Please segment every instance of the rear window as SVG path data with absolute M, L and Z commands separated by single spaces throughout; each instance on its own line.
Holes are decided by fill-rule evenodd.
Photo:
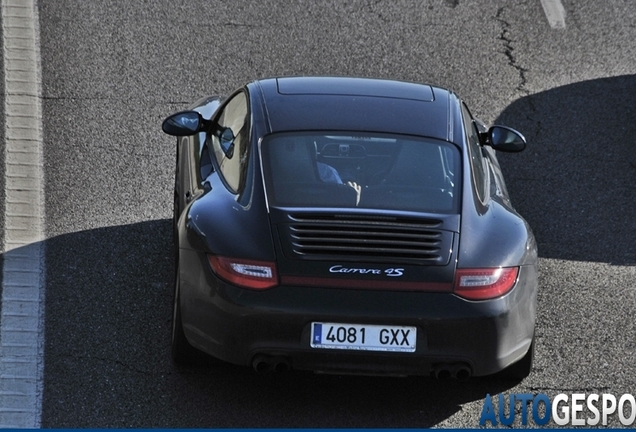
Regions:
M 440 213 L 458 213 L 460 174 L 460 152 L 454 145 L 441 141 L 395 135 L 371 135 L 332 133 L 304 133 L 300 134 L 278 134 L 267 137 L 261 147 L 266 188 L 270 205 L 289 207 L 329 207 L 378 209 Z

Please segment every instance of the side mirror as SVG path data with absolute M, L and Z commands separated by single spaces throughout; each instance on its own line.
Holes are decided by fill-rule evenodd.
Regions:
M 182 111 L 171 115 L 164 120 L 162 127 L 163 132 L 169 135 L 176 136 L 188 136 L 193 135 L 201 131 L 204 121 L 201 115 L 195 111 Z
M 511 128 L 504 126 L 492 126 L 487 133 L 487 137 L 486 144 L 498 151 L 509 152 L 519 152 L 524 150 L 526 146 L 526 141 L 524 136 L 519 132 Z

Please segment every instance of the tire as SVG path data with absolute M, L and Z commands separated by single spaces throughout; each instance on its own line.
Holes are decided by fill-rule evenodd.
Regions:
M 179 206 L 179 200 L 178 195 L 175 188 L 174 196 L 173 209 L 172 231 L 173 249 L 174 253 L 175 273 L 177 270 L 178 257 L 179 249 L 178 224 L 178 220 L 180 215 Z
M 524 357 L 501 372 L 504 379 L 515 380 L 519 381 L 524 379 L 528 377 L 532 370 L 534 357 L 535 347 L 535 339 L 533 339 L 527 353 L 524 356 Z
M 186 366 L 195 364 L 199 356 L 199 351 L 194 348 L 188 341 L 184 333 L 183 329 L 180 302 L 180 284 L 178 260 L 174 260 L 178 262 L 175 264 L 176 270 L 175 285 L 173 305 L 173 315 L 171 337 L 171 354 L 174 365 Z

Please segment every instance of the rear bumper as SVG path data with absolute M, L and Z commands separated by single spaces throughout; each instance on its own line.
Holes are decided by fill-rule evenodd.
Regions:
M 208 267 L 205 255 L 191 250 L 181 249 L 181 301 L 184 331 L 191 344 L 215 357 L 236 364 L 251 365 L 255 358 L 282 358 L 294 368 L 321 372 L 408 375 L 428 375 L 441 365 L 465 365 L 475 377 L 495 373 L 523 357 L 530 345 L 534 333 L 537 286 L 536 266 L 521 267 L 517 284 L 510 293 L 498 299 L 478 302 L 467 301 L 448 293 L 409 292 L 282 286 L 262 291 L 247 290 L 233 286 L 217 278 Z M 310 347 L 311 322 L 350 323 L 417 327 L 416 352 L 401 353 L 320 349 Z

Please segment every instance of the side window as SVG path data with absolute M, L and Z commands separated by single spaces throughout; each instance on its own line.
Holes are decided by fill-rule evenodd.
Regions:
M 488 170 L 482 153 L 482 149 L 479 140 L 478 132 L 474 123 L 471 115 L 466 106 L 462 102 L 462 114 L 467 137 L 470 160 L 475 187 L 479 197 L 482 202 L 485 200 L 488 180 Z
M 245 92 L 239 92 L 225 105 L 217 118 L 218 130 L 211 136 L 212 150 L 221 174 L 230 190 L 235 193 L 239 192 L 244 183 L 247 169 L 247 161 L 249 150 L 249 122 L 247 98 Z

